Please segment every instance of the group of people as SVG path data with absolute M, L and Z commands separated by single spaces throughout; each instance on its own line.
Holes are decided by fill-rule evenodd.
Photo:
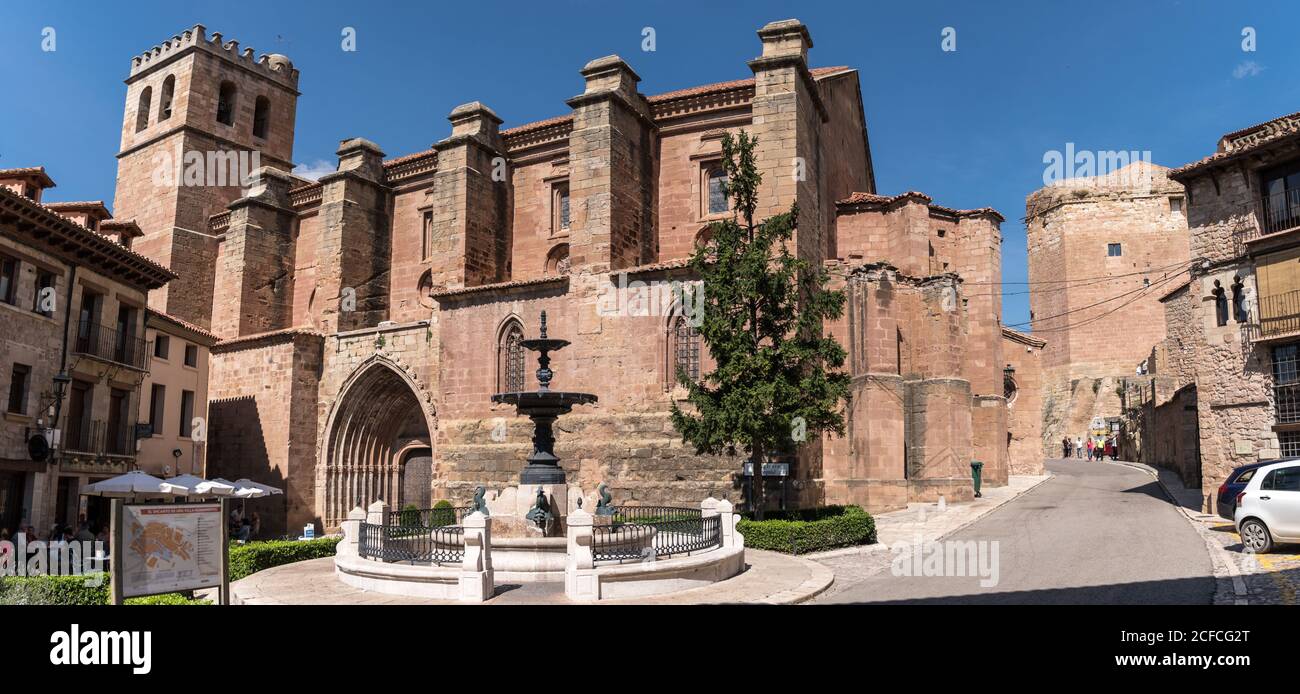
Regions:
M 40 534 L 35 527 L 30 524 L 21 524 L 12 532 L 7 528 L 0 528 L 0 542 L 8 541 L 13 542 L 23 541 L 29 543 L 41 541 L 53 544 L 74 542 L 85 542 L 98 541 L 107 544 L 109 535 L 107 527 L 100 527 L 96 533 L 91 525 L 83 520 L 75 529 L 70 525 L 54 525 L 47 534 Z
M 260 531 L 260 517 L 256 511 L 245 517 L 241 508 L 233 508 L 230 513 L 229 523 L 230 527 L 230 537 L 242 544 L 257 536 Z
M 1099 438 L 1095 440 L 1091 437 L 1078 437 L 1073 441 L 1065 436 L 1062 441 L 1063 457 L 1067 459 L 1073 457 L 1081 459 L 1085 457 L 1090 461 L 1099 461 L 1108 458 L 1113 461 L 1118 461 L 1118 448 L 1115 436 L 1111 436 L 1104 439 Z

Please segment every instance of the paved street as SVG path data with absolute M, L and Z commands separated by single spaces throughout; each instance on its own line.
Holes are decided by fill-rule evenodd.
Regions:
M 967 566 L 964 576 L 953 576 L 955 561 L 932 558 L 933 552 L 923 552 L 916 562 L 896 562 L 896 551 L 831 558 L 823 561 L 837 572 L 836 587 L 818 602 L 874 602 L 1028 604 L 1209 604 L 1213 599 L 1216 583 L 1206 543 L 1168 499 L 1150 475 L 1123 465 L 1069 461 L 1048 461 L 1047 467 L 1056 476 L 944 540 L 974 543 L 984 554 L 985 575 L 997 583 L 981 588 L 980 566 Z M 926 557 L 950 575 L 895 575 L 896 564 L 914 566 L 927 574 Z

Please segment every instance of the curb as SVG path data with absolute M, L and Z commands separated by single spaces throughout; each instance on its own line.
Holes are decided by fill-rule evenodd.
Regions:
M 835 579 L 834 572 L 827 567 L 817 562 L 800 557 L 796 557 L 811 571 L 812 576 L 801 583 L 798 587 L 769 596 L 760 602 L 766 604 L 799 604 L 810 601 L 828 590 L 833 584 Z

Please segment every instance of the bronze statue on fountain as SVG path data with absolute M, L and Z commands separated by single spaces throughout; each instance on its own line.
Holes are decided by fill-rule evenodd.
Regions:
M 539 353 L 537 375 L 539 390 L 499 393 L 492 396 L 493 403 L 515 404 L 518 413 L 528 416 L 534 422 L 533 451 L 520 477 L 520 487 L 527 485 L 564 485 L 567 479 L 553 450 L 555 444 L 553 425 L 558 416 L 569 413 L 574 405 L 595 403 L 598 399 L 596 395 L 588 393 L 553 391 L 548 386 L 554 375 L 549 366 L 551 353 L 570 345 L 568 340 L 547 338 L 546 312 L 542 310 L 540 318 L 540 337 L 519 342 L 523 348 Z

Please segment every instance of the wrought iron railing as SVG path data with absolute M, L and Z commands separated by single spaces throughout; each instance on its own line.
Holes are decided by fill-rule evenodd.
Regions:
M 382 525 L 371 524 L 363 521 L 359 527 L 358 550 L 361 557 L 390 563 L 403 562 L 415 564 L 456 564 L 464 561 L 464 530 L 461 526 L 418 527 L 388 524 Z
M 120 424 L 116 429 L 109 426 L 109 421 L 84 419 L 77 425 L 69 425 L 64 449 L 71 452 L 85 453 L 97 455 L 135 455 L 133 432 L 135 423 Z
M 1259 300 L 1260 308 L 1260 330 L 1261 336 L 1266 337 L 1293 332 L 1300 331 L 1300 290 L 1294 290 L 1278 294 L 1261 296 Z
M 147 352 L 145 339 L 103 326 L 83 321 L 78 324 L 77 338 L 73 349 L 74 353 L 86 355 L 140 369 L 146 369 Z
M 1261 196 L 1256 203 L 1256 208 L 1259 230 L 1261 235 L 1279 233 L 1300 227 L 1300 189 L 1278 191 L 1270 195 Z
M 615 506 L 615 513 L 607 524 L 598 523 L 593 528 L 592 548 L 594 560 L 610 562 L 644 561 L 710 550 L 722 546 L 721 518 L 717 515 L 704 516 L 700 509 L 654 506 Z

